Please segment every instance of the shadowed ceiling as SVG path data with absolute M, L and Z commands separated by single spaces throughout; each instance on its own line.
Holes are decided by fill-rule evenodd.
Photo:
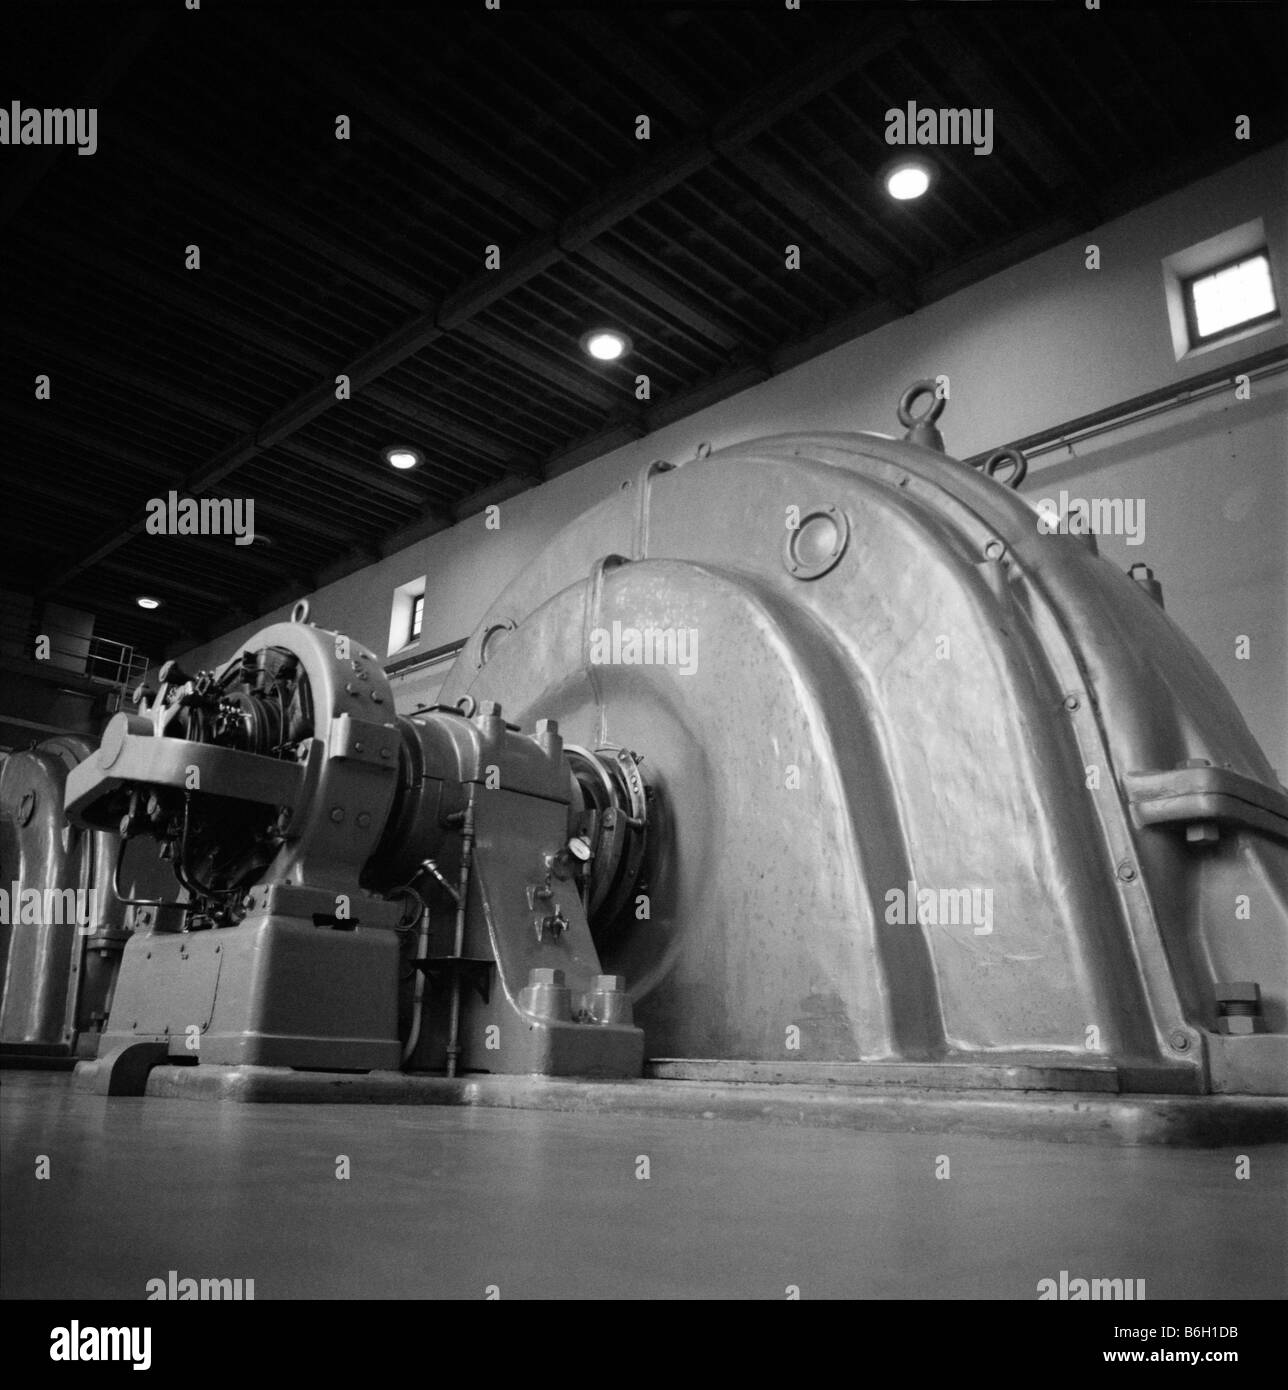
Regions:
M 1078 7 L 778 5 L 526 7 L 506 1 L 501 15 L 474 4 L 376 6 L 32 7 L 6 17 L 3 101 L 98 108 L 98 152 L 0 147 L 0 412 L 6 544 L 0 585 L 95 612 L 98 631 L 158 656 L 205 639 L 501 500 L 1283 138 L 1282 10 L 1266 6 L 1176 6 L 1090 15 Z M 920 107 L 993 108 L 993 153 L 940 147 L 933 190 L 915 205 L 891 202 L 875 177 L 890 157 L 884 112 L 914 99 Z M 174 489 L 183 495 L 255 499 L 256 541 L 146 534 L 147 501 Z M 635 348 L 620 364 L 593 364 L 578 348 L 583 331 L 603 322 L 627 329 Z M 420 468 L 396 474 L 380 451 L 402 441 L 424 453 Z M 1252 141 L 1234 141 L 1235 115 L 1252 117 Z M 34 399 L 35 374 L 51 376 L 51 399 Z M 133 599 L 154 592 L 164 607 L 145 615 Z M 786 244 L 801 247 L 801 269 L 785 269 Z M 484 269 L 485 246 L 500 248 L 500 269 Z M 350 377 L 351 399 L 336 399 L 336 375 Z M 184 268 L 188 245 L 200 246 L 200 270 Z M 650 399 L 636 399 L 636 374 L 650 377 Z

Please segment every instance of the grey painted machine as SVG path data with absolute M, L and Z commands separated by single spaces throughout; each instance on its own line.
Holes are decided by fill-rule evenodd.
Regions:
M 582 901 L 611 888 L 629 841 L 605 858 L 608 831 L 581 793 L 576 767 L 594 765 L 599 786 L 615 786 L 615 757 L 566 753 L 553 720 L 524 735 L 491 702 L 398 717 L 387 680 L 373 654 L 347 638 L 298 621 L 269 628 L 226 666 L 190 679 L 171 664 L 146 713 L 114 717 L 98 750 L 68 776 L 65 806 L 74 823 L 118 830 L 121 846 L 142 835 L 156 841 L 178 889 L 170 900 L 121 897 L 137 914 L 99 1055 L 104 1088 L 129 1088 L 159 1060 L 334 1070 L 396 1069 L 404 1063 L 445 1069 L 620 1075 L 639 1074 L 644 1046 L 619 980 L 602 973 Z
M 977 472 L 942 454 L 932 418 L 912 419 L 905 442 L 874 435 L 789 436 L 737 446 L 679 467 L 660 464 L 571 524 L 497 601 L 458 659 L 436 708 L 400 717 L 379 661 L 360 643 L 299 620 L 267 628 L 215 672 L 170 669 L 154 699 L 109 725 L 100 748 L 66 776 L 69 821 L 128 846 L 153 842 L 173 877 L 169 897 L 118 886 L 133 923 L 96 1066 L 103 1089 L 134 1089 L 156 1063 L 638 1076 L 646 1053 L 680 1075 L 772 1063 L 778 1076 L 942 1079 L 969 1072 L 978 1084 L 1092 1091 L 1282 1094 L 1288 1086 L 1288 798 L 1217 677 L 1164 612 L 1152 576 L 1128 577 L 1098 555 L 1093 536 L 1049 534 L 1010 486 L 1024 470 L 1014 455 Z M 30 988 L 32 962 L 9 971 L 5 990 Z

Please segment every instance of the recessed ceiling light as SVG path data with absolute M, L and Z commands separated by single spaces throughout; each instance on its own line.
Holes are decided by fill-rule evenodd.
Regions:
M 581 349 L 595 359 L 601 361 L 615 361 L 630 351 L 632 346 L 631 339 L 624 333 L 619 330 L 610 328 L 597 328 L 585 333 L 580 340 Z
M 161 605 L 161 600 L 148 596 L 140 596 L 135 600 L 138 606 L 146 610 L 153 610 L 158 609 Z
M 885 187 L 890 196 L 899 201 L 913 200 L 921 196 L 929 189 L 934 169 L 927 161 L 914 158 L 903 158 L 887 168 L 883 176 Z
M 384 457 L 387 462 L 396 469 L 405 470 L 418 466 L 421 461 L 421 455 L 418 451 L 407 446 L 399 445 L 384 449 Z

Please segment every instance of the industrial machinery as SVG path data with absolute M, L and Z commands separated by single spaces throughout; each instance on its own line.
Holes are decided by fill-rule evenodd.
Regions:
M 566 751 L 554 720 L 525 735 L 490 700 L 398 717 L 388 682 L 373 654 L 349 638 L 307 625 L 302 604 L 291 623 L 270 627 L 226 665 L 191 678 L 168 662 L 154 697 L 108 724 L 100 749 L 67 779 L 67 812 L 74 822 L 119 833 L 121 849 L 140 836 L 155 841 L 176 882 L 171 899 L 121 898 L 141 913 L 129 944 L 100 1054 L 105 1088 L 126 1087 L 159 1059 L 337 1070 L 397 1069 L 403 1063 L 458 1070 L 638 1075 L 644 1044 L 620 981 L 602 972 L 585 912 L 617 903 L 642 849 L 646 809 L 632 759 L 616 750 Z
M 99 1056 L 98 1085 L 127 1090 L 156 1062 L 633 1077 L 648 1055 L 655 1075 L 837 1079 L 1166 1094 L 1283 1094 L 1288 1086 L 1288 799 L 1219 679 L 1165 613 L 1152 575 L 1125 575 L 1098 554 L 1094 537 L 1046 527 L 1016 491 L 1025 461 L 1005 452 L 976 471 L 943 454 L 934 418 L 911 410 L 934 383 L 917 383 L 899 407 L 909 435 L 790 435 L 738 445 L 680 465 L 660 462 L 572 523 L 499 598 L 463 650 L 434 708 L 400 716 L 379 661 L 361 643 L 298 620 L 267 628 L 215 672 L 167 670 L 156 694 L 108 726 L 100 749 L 68 774 L 65 806 L 72 824 L 156 843 L 175 880 L 172 897 L 140 901 Z
M 96 1055 L 122 950 L 129 936 L 128 910 L 110 890 L 110 865 L 118 849 L 115 834 L 69 826 L 63 813 L 66 774 L 94 751 L 91 741 L 74 735 L 48 738 L 30 750 L 0 757 L 0 892 L 0 957 L 5 983 L 0 995 L 0 1056 L 16 1065 L 48 1065 Z

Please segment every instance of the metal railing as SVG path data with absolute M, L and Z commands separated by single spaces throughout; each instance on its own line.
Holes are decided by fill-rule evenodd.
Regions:
M 96 635 L 77 634 L 50 624 L 33 625 L 12 615 L 0 615 L 0 656 L 33 663 L 52 675 L 56 672 L 81 677 L 95 684 L 110 688 L 116 694 L 114 703 L 118 708 L 123 696 L 143 679 L 151 663 L 148 657 L 129 644 Z

